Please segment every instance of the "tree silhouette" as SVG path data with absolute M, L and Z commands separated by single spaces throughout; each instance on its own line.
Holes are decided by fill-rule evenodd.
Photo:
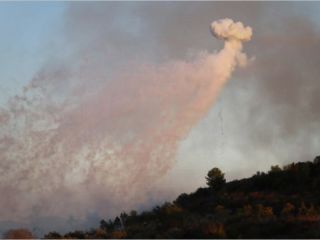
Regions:
M 214 189 L 217 190 L 221 189 L 221 188 L 226 182 L 224 175 L 219 168 L 212 168 L 208 173 L 206 177 L 207 183 L 207 184 L 209 187 Z

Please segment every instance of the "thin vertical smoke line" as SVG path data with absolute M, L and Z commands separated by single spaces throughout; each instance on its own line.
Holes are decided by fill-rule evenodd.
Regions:
M 219 161 L 224 161 L 224 151 L 225 147 L 224 134 L 224 130 L 223 113 L 223 104 L 221 103 L 222 101 L 222 97 L 219 102 L 219 111 L 218 115 L 220 124 L 220 131 L 221 137 L 219 138 L 220 140 L 220 147 L 219 151 L 220 153 L 219 152 L 220 157 Z

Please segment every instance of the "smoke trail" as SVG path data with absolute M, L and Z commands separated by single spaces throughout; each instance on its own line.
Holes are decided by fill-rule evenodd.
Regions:
M 0 215 L 7 219 L 27 218 L 34 211 L 41 215 L 84 216 L 91 207 L 98 206 L 101 213 L 107 214 L 125 207 L 129 208 L 142 201 L 147 190 L 152 186 L 151 182 L 165 174 L 174 163 L 176 151 L 179 141 L 186 137 L 190 129 L 208 112 L 219 92 L 231 75 L 237 65 L 244 66 L 248 60 L 242 50 L 242 42 L 250 40 L 252 33 L 251 27 L 245 27 L 239 22 L 235 23 L 230 18 L 211 23 L 211 30 L 216 37 L 225 40 L 224 48 L 216 54 L 202 53 L 191 62 L 177 61 L 155 66 L 147 64 L 130 66 L 129 71 L 106 83 L 97 90 L 86 94 L 81 86 L 69 84 L 66 94 L 53 94 L 61 91 L 55 89 L 58 79 L 71 78 L 81 75 L 81 69 L 74 76 L 69 72 L 51 70 L 36 77 L 24 90 L 23 94 L 12 99 L 6 108 L 0 111 L 0 172 L 0 189 L 3 195 L 0 201 Z M 53 85 L 48 86 L 47 78 L 57 80 L 49 82 Z M 75 92 L 84 92 L 77 97 Z

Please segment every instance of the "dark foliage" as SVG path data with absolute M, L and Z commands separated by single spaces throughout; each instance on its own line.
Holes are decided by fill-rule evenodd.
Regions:
M 172 203 L 166 203 L 150 211 L 137 214 L 136 210 L 128 214 L 124 213 L 112 220 L 100 222 L 100 227 L 86 232 L 79 231 L 71 232 L 62 236 L 54 232 L 47 234 L 44 238 L 320 238 L 320 157 L 316 157 L 313 162 L 302 162 L 289 164 L 282 168 L 273 165 L 268 173 L 259 172 L 250 178 L 232 181 L 227 183 L 219 180 L 225 179 L 223 173 L 214 174 L 212 180 L 208 174 L 207 181 L 220 179 L 208 188 L 201 188 L 190 194 L 183 193 Z M 215 188 L 215 183 L 220 187 Z
M 208 173 L 206 177 L 207 183 L 208 186 L 216 190 L 220 190 L 224 185 L 226 182 L 224 175 L 219 168 L 212 168 Z

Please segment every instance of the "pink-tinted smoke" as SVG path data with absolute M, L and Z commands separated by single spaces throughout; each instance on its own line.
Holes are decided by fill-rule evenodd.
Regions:
M 24 94 L 11 100 L 6 108 L 0 111 L 0 165 L 0 190 L 3 194 L 0 200 L 0 216 L 7 219 L 26 218 L 35 211 L 40 215 L 71 216 L 84 217 L 88 210 L 98 205 L 100 213 L 107 214 L 127 208 L 133 207 L 144 199 L 144 194 L 151 187 L 154 180 L 164 175 L 174 164 L 176 151 L 180 141 L 187 136 L 190 130 L 206 114 L 213 104 L 220 90 L 229 78 L 237 65 L 244 66 L 247 60 L 242 50 L 242 42 L 250 40 L 252 32 L 250 28 L 234 22 L 229 18 L 212 23 L 211 29 L 215 36 L 225 40 L 224 48 L 216 54 L 202 53 L 190 62 L 177 61 L 155 66 L 150 64 L 136 64 L 92 93 L 88 94 L 76 85 L 67 86 L 79 96 L 51 96 L 49 88 L 41 80 L 41 76 L 35 79 L 24 90 Z M 49 76 L 54 79 L 58 76 Z

